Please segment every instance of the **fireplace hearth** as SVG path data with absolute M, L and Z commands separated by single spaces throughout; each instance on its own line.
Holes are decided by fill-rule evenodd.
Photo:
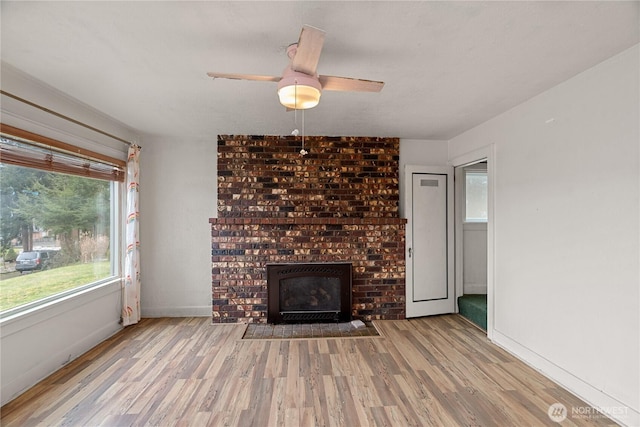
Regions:
M 334 321 L 339 322 L 351 321 L 351 301 L 352 267 L 351 263 L 305 263 L 267 264 L 268 315 L 267 319 L 268 323 L 305 323 Z

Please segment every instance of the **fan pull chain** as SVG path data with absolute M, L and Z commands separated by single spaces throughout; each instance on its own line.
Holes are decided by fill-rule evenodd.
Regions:
M 294 125 L 295 129 L 294 131 L 296 134 L 297 137 L 297 81 L 295 81 L 294 92 Z
M 295 83 L 294 90 L 294 130 L 290 133 L 295 137 L 299 136 L 299 131 L 297 128 L 297 80 L 294 80 L 294 85 Z
M 305 150 L 304 139 L 305 132 L 304 127 L 304 109 L 302 112 L 302 138 L 301 136 L 302 146 L 299 152 L 300 156 L 303 157 L 309 153 Z M 297 93 L 297 87 L 298 83 L 296 79 L 294 82 L 295 86 L 294 87 L 294 123 L 297 127 L 297 98 L 298 100 Z M 299 132 L 297 128 L 291 134 L 297 137 Z
M 300 151 L 300 156 L 302 157 L 308 154 L 308 152 L 305 148 L 305 114 L 303 109 L 302 114 L 302 147 Z

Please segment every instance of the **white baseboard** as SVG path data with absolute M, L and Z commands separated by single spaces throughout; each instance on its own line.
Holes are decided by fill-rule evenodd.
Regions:
M 492 341 L 520 359 L 550 379 L 568 390 L 593 407 L 600 410 L 616 422 L 624 426 L 640 426 L 640 412 L 626 404 L 606 394 L 572 374 L 506 336 L 493 329 Z M 584 419 L 585 413 L 579 408 L 573 408 L 567 407 L 568 413 L 567 418 L 571 420 L 572 410 L 576 410 L 574 417 L 580 417 Z
M 141 307 L 141 313 L 142 317 L 150 318 L 169 317 L 212 317 L 212 306 L 185 306 L 177 307 L 171 306 L 173 307 Z

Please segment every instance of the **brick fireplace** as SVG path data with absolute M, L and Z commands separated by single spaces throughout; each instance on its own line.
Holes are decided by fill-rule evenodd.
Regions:
M 272 263 L 328 263 L 349 262 L 353 266 L 351 313 L 354 319 L 403 319 L 405 315 L 405 220 L 398 216 L 399 193 L 398 179 L 399 140 L 395 138 L 343 137 L 305 137 L 306 156 L 300 156 L 301 141 L 299 137 L 261 136 L 222 136 L 218 136 L 218 218 L 211 218 L 213 317 L 215 323 L 266 322 L 268 295 L 266 265 Z

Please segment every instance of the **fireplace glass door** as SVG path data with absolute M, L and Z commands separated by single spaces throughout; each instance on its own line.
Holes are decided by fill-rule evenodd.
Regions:
M 325 311 L 340 312 L 340 279 L 336 277 L 329 277 L 309 276 L 311 277 L 288 278 L 280 281 L 280 311 Z

